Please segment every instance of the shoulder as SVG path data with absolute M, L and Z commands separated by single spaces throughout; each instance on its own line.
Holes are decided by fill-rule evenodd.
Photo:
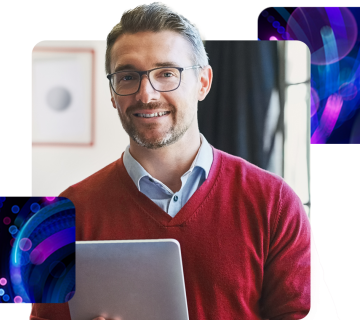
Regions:
M 96 172 L 90 176 L 79 182 L 71 186 L 61 193 L 60 196 L 66 197 L 71 200 L 75 197 L 90 197 L 97 193 L 102 194 L 106 189 L 110 188 L 119 181 L 119 163 L 122 159 L 118 159 L 105 167 Z
M 286 209 L 297 207 L 297 210 L 303 211 L 302 205 L 299 198 L 289 185 L 285 182 L 283 178 L 275 174 L 260 168 L 239 157 L 234 156 L 215 149 L 214 154 L 219 160 L 221 168 L 221 174 L 222 187 L 228 190 L 229 193 L 253 207 L 259 207 L 264 212 L 269 210 L 277 215 L 283 214 Z
M 222 174 L 225 174 L 226 178 L 230 180 L 234 180 L 250 187 L 265 187 L 269 188 L 272 187 L 280 189 L 284 187 L 287 188 L 288 186 L 284 182 L 283 178 L 275 174 L 260 168 L 253 164 L 240 157 L 231 155 L 225 152 L 215 149 L 214 148 L 214 153 L 215 157 L 218 157 L 221 163 L 221 168 Z
M 275 231 L 302 228 L 308 237 L 309 226 L 309 222 L 301 201 L 292 188 L 279 176 L 262 169 L 239 157 L 234 156 L 218 150 L 214 150 L 214 154 L 218 156 L 221 163 L 222 188 L 227 190 L 228 194 L 242 202 L 249 211 L 253 214 L 257 212 L 270 223 L 270 229 L 274 234 Z

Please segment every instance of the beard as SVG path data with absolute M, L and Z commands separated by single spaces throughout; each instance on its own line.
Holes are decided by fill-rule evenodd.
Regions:
M 117 108 L 121 123 L 124 129 L 130 137 L 140 146 L 150 149 L 158 149 L 173 144 L 181 138 L 189 128 L 195 117 L 192 117 L 187 123 L 184 114 L 179 115 L 174 106 L 170 104 L 158 103 L 144 103 L 140 102 L 135 105 L 129 106 L 124 114 L 120 113 L 120 108 Z M 141 110 L 146 110 L 155 110 L 159 109 L 168 111 L 171 113 L 167 117 L 172 117 L 173 121 L 173 125 L 165 129 L 157 136 L 147 137 L 145 133 L 140 131 L 132 119 L 134 113 L 141 113 Z M 155 130 L 159 124 L 150 123 L 145 127 L 145 131 Z

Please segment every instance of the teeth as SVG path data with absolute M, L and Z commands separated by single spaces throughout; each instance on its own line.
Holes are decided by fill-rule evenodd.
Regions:
M 165 111 L 164 112 L 160 112 L 151 114 L 144 114 L 138 113 L 137 116 L 142 117 L 148 118 L 152 117 L 156 117 L 160 116 L 159 117 L 164 115 L 168 112 Z

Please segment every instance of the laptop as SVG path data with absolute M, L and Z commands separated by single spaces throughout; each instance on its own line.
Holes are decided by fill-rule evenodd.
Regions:
M 178 241 L 171 239 L 164 239 L 160 240 L 136 240 L 114 241 L 84 241 L 76 242 L 76 288 L 74 296 L 69 302 L 71 320 L 91 320 L 99 316 L 113 320 L 189 320 L 187 306 L 180 248 Z

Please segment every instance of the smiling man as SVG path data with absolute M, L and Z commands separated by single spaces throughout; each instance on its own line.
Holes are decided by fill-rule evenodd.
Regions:
M 247 319 L 291 320 L 303 318 L 310 310 L 310 233 L 309 222 L 299 199 L 282 179 L 250 164 L 244 160 L 214 149 L 199 132 L 197 117 L 197 102 L 206 98 L 211 86 L 212 71 L 197 29 L 186 19 L 159 3 L 141 6 L 124 13 L 119 24 L 114 27 L 107 38 L 106 71 L 109 80 L 112 106 L 117 110 L 123 127 L 130 137 L 130 143 L 120 159 L 63 192 L 61 196 L 68 197 L 76 205 L 77 219 L 77 240 L 145 239 L 174 238 L 180 242 L 190 320 Z M 69 320 L 70 316 L 67 304 L 34 304 L 31 319 Z
M 200 59 L 196 59 L 188 40 L 182 35 L 175 31 L 166 29 L 157 31 L 140 31 L 136 33 L 126 33 L 117 37 L 111 50 L 112 54 L 108 77 L 110 81 L 113 107 L 117 109 L 123 127 L 130 137 L 130 145 L 125 154 L 124 163 L 131 177 L 134 158 L 155 179 L 163 184 L 166 199 L 170 200 L 167 188 L 174 192 L 179 191 L 183 183 L 181 179 L 182 175 L 189 170 L 195 158 L 200 146 L 200 137 L 197 118 L 197 102 L 205 98 L 210 88 L 212 77 L 212 70 L 207 64 L 207 58 L 204 48 Z M 212 153 L 208 144 L 204 142 L 208 153 Z M 167 211 L 167 201 L 162 208 Z

